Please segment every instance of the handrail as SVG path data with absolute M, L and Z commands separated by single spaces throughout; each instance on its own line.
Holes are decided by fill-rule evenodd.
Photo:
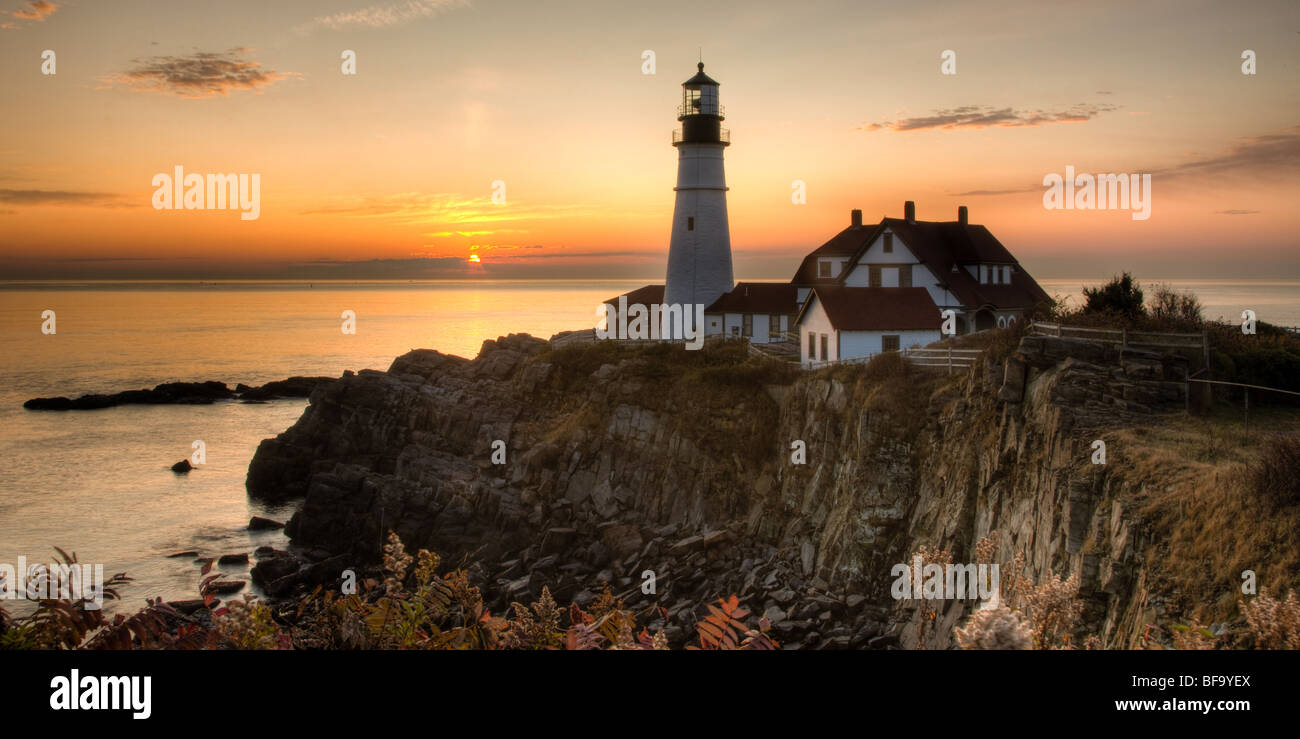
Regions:
M 721 128 L 719 130 L 718 142 L 726 143 L 730 143 L 729 129 Z M 679 128 L 672 131 L 672 142 L 674 145 L 683 141 L 683 134 L 682 129 Z M 712 143 L 710 142 L 700 142 L 703 143 Z
M 689 115 L 715 115 L 721 118 L 725 118 L 724 106 L 720 105 L 716 105 L 716 113 L 705 113 L 700 110 L 692 109 L 688 114 L 685 104 L 679 104 L 677 108 L 677 113 L 679 118 Z
M 1249 384 L 1199 379 L 1188 377 L 1186 381 L 1210 384 L 1226 385 L 1268 391 L 1300 396 L 1299 392 Z

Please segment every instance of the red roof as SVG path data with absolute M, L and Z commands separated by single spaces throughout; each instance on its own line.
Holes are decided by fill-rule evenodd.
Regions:
M 855 264 L 875 238 L 875 231 L 887 229 L 894 233 L 917 258 L 928 266 L 941 285 L 951 290 L 964 305 L 977 308 L 988 304 L 1003 308 L 1027 308 L 1052 300 L 1000 242 L 983 225 L 948 222 L 908 221 L 904 219 L 884 218 L 853 256 L 850 263 Z M 1013 265 L 1011 284 L 981 284 L 965 270 L 964 266 L 974 264 Z M 847 275 L 846 269 L 835 282 L 842 282 Z M 958 265 L 957 272 L 951 271 L 954 264 Z
M 705 309 L 705 313 L 714 313 L 788 314 L 793 316 L 798 310 L 798 288 L 792 283 L 739 282 L 732 291 L 723 295 Z
M 801 264 L 791 282 L 798 285 L 825 284 L 835 283 L 838 278 L 822 278 L 818 276 L 817 262 L 819 257 L 851 257 L 867 244 L 878 229 L 878 226 L 850 226 L 807 255 Z
M 795 323 L 801 321 L 815 298 L 823 307 L 833 327 L 838 330 L 858 331 L 865 330 L 938 330 L 941 325 L 940 311 L 924 287 L 850 287 L 818 285 L 814 287 Z
M 608 299 L 603 303 L 617 306 L 618 298 L 626 296 L 628 306 L 639 304 L 646 306 L 657 304 L 663 305 L 665 285 L 647 285 L 630 292 Z

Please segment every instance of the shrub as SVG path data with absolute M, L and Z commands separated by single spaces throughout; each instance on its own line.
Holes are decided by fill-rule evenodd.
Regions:
M 1270 597 L 1263 588 L 1258 596 L 1239 605 L 1247 621 L 1248 631 L 1257 649 L 1300 649 L 1300 604 L 1294 591 L 1289 592 L 1285 599 L 1281 600 Z
M 1197 296 L 1189 291 L 1176 291 L 1166 284 L 1156 285 L 1149 304 L 1149 314 L 1152 319 L 1185 328 L 1198 327 L 1203 323 L 1202 307 Z
M 970 615 L 965 625 L 954 630 L 958 647 L 964 650 L 1028 650 L 1033 648 L 1033 636 L 1031 627 L 1021 612 L 1011 610 L 995 598 Z
M 1300 435 L 1290 434 L 1275 434 L 1264 442 L 1257 460 L 1250 468 L 1250 486 L 1260 500 L 1277 508 L 1300 504 Z
M 249 594 L 224 606 L 209 592 L 213 578 L 205 565 L 200 592 L 209 609 L 186 618 L 156 599 L 138 614 L 107 617 L 100 611 L 85 609 L 87 601 L 41 600 L 33 615 L 15 620 L 0 604 L 0 649 L 111 649 L 196 648 L 253 650 L 274 649 L 565 649 L 656 650 L 669 648 L 663 629 L 652 635 L 607 587 L 586 611 L 574 604 L 561 608 L 545 587 L 534 604 L 512 603 L 513 618 L 494 616 L 486 610 L 479 588 L 471 585 L 465 570 L 458 569 L 439 575 L 440 557 L 422 549 L 413 558 L 391 531 L 383 553 L 382 578 L 363 578 L 356 593 L 329 592 L 320 587 L 299 602 L 296 610 L 276 611 Z M 697 625 L 704 649 L 775 649 L 778 644 L 768 636 L 769 622 L 762 618 L 753 629 L 744 622 L 748 614 L 734 595 L 709 608 L 710 615 Z M 115 589 L 130 580 L 119 574 L 106 583 L 105 597 L 117 598 Z M 63 555 L 70 564 L 76 556 Z
M 1085 299 L 1084 312 L 1115 315 L 1128 320 L 1135 320 L 1145 316 L 1144 296 L 1140 285 L 1127 271 L 1122 276 L 1113 278 L 1108 284 L 1098 287 L 1083 289 Z

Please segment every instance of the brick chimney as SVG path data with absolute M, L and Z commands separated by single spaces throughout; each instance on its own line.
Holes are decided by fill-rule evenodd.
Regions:
M 910 200 L 905 202 L 904 213 L 904 220 L 910 223 L 915 223 L 916 219 L 915 212 L 915 202 Z
M 862 211 L 859 209 L 853 209 L 851 212 L 851 226 L 858 227 L 862 226 Z
M 963 225 L 967 225 L 968 221 L 968 211 L 967 206 L 962 205 L 958 209 L 958 220 L 959 224 Z

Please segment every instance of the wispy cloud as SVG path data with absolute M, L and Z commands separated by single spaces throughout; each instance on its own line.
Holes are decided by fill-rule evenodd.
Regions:
M 26 21 L 41 22 L 58 10 L 60 6 L 55 3 L 44 0 L 31 0 L 23 7 L 8 13 L 11 17 Z M 0 24 L 0 28 L 9 30 L 19 28 L 21 24 L 11 21 L 4 21 Z
M 1283 176 L 1292 178 L 1300 168 L 1300 125 L 1288 132 L 1240 138 L 1222 154 L 1192 160 L 1156 171 L 1155 173 L 1174 176 L 1204 175 L 1208 174 L 1259 177 Z
M 1011 189 L 981 189 L 952 193 L 950 194 L 954 196 L 992 196 L 1013 194 L 1017 194 L 1032 191 L 1041 191 L 1041 188 L 1013 188 Z
M 490 230 L 468 230 L 442 231 L 434 233 L 425 234 L 425 236 L 433 238 L 443 238 L 462 237 L 466 238 L 507 233 L 525 233 L 525 229 L 492 229 Z
M 317 28 L 327 28 L 333 30 L 360 28 L 378 29 L 401 25 L 414 21 L 435 16 L 462 7 L 469 6 L 468 0 L 408 0 L 404 2 L 371 5 L 354 11 L 347 11 L 314 18 L 310 23 L 299 26 L 296 30 L 301 33 Z
M 0 203 L 27 206 L 52 205 L 113 208 L 137 207 L 129 203 L 123 202 L 120 195 L 111 193 L 53 190 L 19 189 L 0 189 Z
M 931 115 L 861 125 L 860 130 L 872 131 L 884 129 L 900 132 L 933 129 L 977 128 L 998 127 L 1029 127 L 1059 123 L 1088 121 L 1103 113 L 1119 109 L 1117 105 L 1080 103 L 1061 111 L 1034 110 L 1030 111 L 1019 111 L 1012 108 L 997 108 L 990 106 L 963 106 L 955 108 L 935 110 Z
M 1155 167 L 1106 168 L 1098 171 L 1116 171 L 1148 173 L 1161 182 L 1186 184 L 1210 176 L 1257 182 L 1294 178 L 1295 172 L 1300 171 L 1300 125 L 1289 131 L 1240 138 L 1225 148 L 1221 154 L 1188 159 L 1180 163 Z M 1028 186 L 997 189 L 978 189 L 949 193 L 954 196 L 995 196 L 1042 192 L 1041 183 L 1034 177 L 1034 183 Z M 1253 210 L 1227 209 L 1213 212 L 1225 215 L 1250 215 L 1261 212 Z
M 358 202 L 345 202 L 304 211 L 301 215 L 328 215 L 387 219 L 397 223 L 452 225 L 471 225 L 559 218 L 585 214 L 586 208 L 581 205 L 499 205 L 492 203 L 489 197 L 467 198 L 459 194 L 440 193 L 434 194 L 411 192 L 368 198 Z M 476 229 L 468 228 L 455 231 L 494 230 L 499 231 L 503 229 Z M 455 232 L 448 229 L 433 235 Z
M 262 68 L 260 62 L 245 59 L 249 49 L 241 47 L 224 52 L 200 52 L 185 56 L 157 56 L 135 61 L 136 67 L 103 79 L 108 86 L 121 85 L 138 92 L 154 92 L 192 99 L 229 95 L 230 91 L 251 90 L 260 93 L 261 89 L 287 78 L 289 74 Z
M 58 10 L 59 6 L 55 3 L 49 2 L 46 0 L 34 0 L 27 3 L 27 7 L 19 10 L 13 11 L 12 15 L 17 18 L 28 20 L 41 21 L 51 15 Z

